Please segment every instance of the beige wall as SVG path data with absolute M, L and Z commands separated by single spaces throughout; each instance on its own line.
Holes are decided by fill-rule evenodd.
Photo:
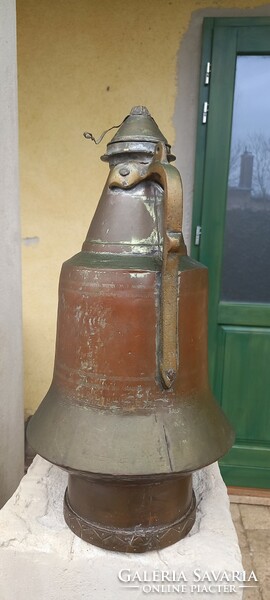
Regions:
M 105 150 L 106 140 L 98 147 L 82 138 L 82 131 L 89 130 L 97 135 L 105 129 L 120 122 L 134 104 L 146 104 L 171 144 L 176 141 L 173 123 L 178 85 L 177 76 L 178 55 L 183 35 L 187 31 L 193 12 L 200 9 L 229 7 L 246 8 L 267 4 L 259 1 L 147 0 L 17 0 L 20 158 L 23 253 L 23 306 L 24 328 L 25 402 L 26 414 L 33 413 L 50 385 L 53 366 L 59 272 L 62 262 L 80 249 L 99 197 L 107 172 L 107 166 L 100 162 L 99 157 Z

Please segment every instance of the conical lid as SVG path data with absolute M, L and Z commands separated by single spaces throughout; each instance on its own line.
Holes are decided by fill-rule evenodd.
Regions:
M 130 114 L 125 119 L 110 143 L 120 142 L 121 141 L 133 141 L 137 140 L 142 141 L 148 141 L 157 142 L 161 141 L 168 145 L 168 142 L 160 130 L 157 124 L 145 106 L 136 106 L 131 109 Z
M 168 155 L 168 160 L 171 161 L 176 158 L 171 153 L 171 148 L 166 139 L 160 130 L 157 124 L 146 107 L 142 106 L 136 106 L 131 109 L 130 114 L 126 117 L 111 141 L 107 146 L 107 154 L 101 157 L 105 161 L 109 160 L 112 155 L 127 153 L 125 152 L 134 153 L 142 152 L 153 155 L 156 143 L 161 142 L 166 144 Z

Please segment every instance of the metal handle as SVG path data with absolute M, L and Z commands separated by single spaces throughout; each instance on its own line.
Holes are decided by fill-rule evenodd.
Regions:
M 153 160 L 149 166 L 150 173 L 157 179 L 164 189 L 163 257 L 162 272 L 161 295 L 161 346 L 160 369 L 161 374 L 165 387 L 170 388 L 174 382 L 177 374 L 179 363 L 178 330 L 178 283 L 179 255 L 186 254 L 186 248 L 183 240 L 182 231 L 183 204 L 182 183 L 179 171 L 167 161 L 167 153 L 165 144 L 157 144 Z
M 179 256 L 187 254 L 182 234 L 182 219 L 183 207 L 181 178 L 177 169 L 172 165 L 168 163 L 166 145 L 160 142 L 156 146 L 154 155 L 151 163 L 147 165 L 134 162 L 130 162 L 116 166 L 111 172 L 108 179 L 108 185 L 112 187 L 131 188 L 142 180 L 149 179 L 156 181 L 164 188 L 163 261 L 161 279 L 161 334 L 160 357 L 159 363 L 161 376 L 165 387 L 170 388 L 175 380 L 179 364 L 178 329 L 178 278 Z

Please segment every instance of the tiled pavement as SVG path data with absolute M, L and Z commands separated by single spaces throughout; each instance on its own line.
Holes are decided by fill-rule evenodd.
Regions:
M 263 506 L 231 503 L 231 513 L 237 533 L 242 554 L 244 570 L 248 573 L 253 570 L 258 580 L 258 588 L 254 589 L 249 589 L 244 591 L 243 600 L 270 600 L 270 506 Z

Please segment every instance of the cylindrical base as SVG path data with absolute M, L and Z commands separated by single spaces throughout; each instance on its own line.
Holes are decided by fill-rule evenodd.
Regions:
M 72 531 L 85 541 L 108 550 L 123 552 L 144 552 L 152 550 L 158 550 L 174 543 L 186 536 L 194 524 L 196 512 L 196 502 L 192 487 L 192 475 L 176 476 L 169 478 L 131 478 L 133 479 L 95 477 L 70 474 L 64 501 L 64 515 L 66 522 Z

